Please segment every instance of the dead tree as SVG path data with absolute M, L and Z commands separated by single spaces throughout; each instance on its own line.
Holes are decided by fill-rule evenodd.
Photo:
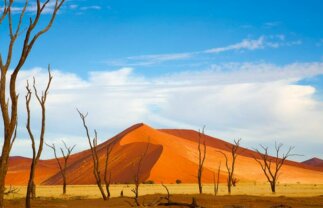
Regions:
M 93 162 L 93 173 L 96 180 L 96 182 L 102 196 L 103 200 L 107 200 L 107 195 L 106 195 L 102 186 L 101 174 L 100 172 L 99 159 L 97 149 L 97 132 L 98 131 L 94 130 L 94 137 L 92 141 L 91 139 L 88 127 L 86 123 L 86 118 L 88 114 L 85 114 L 85 115 L 82 113 L 77 109 L 78 112 L 81 119 L 86 132 L 86 134 L 90 148 Z
M 201 194 L 203 193 L 202 180 L 203 168 L 206 156 L 206 141 L 204 136 L 204 132 L 205 126 L 202 129 L 202 133 L 200 130 L 198 133 L 198 168 L 197 178 L 198 180 L 199 193 Z M 203 143 L 203 151 L 201 148 L 201 143 Z M 202 139 L 203 137 L 203 141 L 201 141 Z
M 11 184 L 8 191 L 6 187 L 5 190 L 4 195 L 16 194 L 19 193 L 20 189 L 17 188 L 12 186 Z
M 220 163 L 218 168 L 217 175 L 217 180 L 215 180 L 215 173 L 213 173 L 214 175 L 213 174 L 214 178 L 213 176 L 214 184 L 214 195 L 216 196 L 218 193 L 219 187 L 220 177 L 221 167 L 221 163 Z
M 110 155 L 113 149 L 115 142 L 113 141 L 108 144 L 106 150 L 105 166 L 104 173 L 104 179 L 107 195 L 108 200 L 111 196 L 110 190 L 111 176 L 111 170 L 109 170 L 109 164 L 111 157 L 110 159 Z
M 227 180 L 228 195 L 229 194 L 231 194 L 231 188 L 233 185 L 234 172 L 235 168 L 236 159 L 238 155 L 239 154 L 237 154 L 240 147 L 240 143 L 241 139 L 237 139 L 239 140 L 234 140 L 234 144 L 229 146 L 230 145 L 226 146 L 230 149 L 232 160 L 231 165 L 229 164 L 229 160 L 228 156 L 224 153 L 220 151 L 217 151 L 220 153 L 225 157 L 226 167 L 228 175 Z
M 276 153 L 274 157 L 270 156 L 268 152 L 268 147 L 261 145 L 260 146 L 263 151 L 263 154 L 260 150 L 256 149 L 254 150 L 258 153 L 257 156 L 259 157 L 253 156 L 256 161 L 260 166 L 270 185 L 272 193 L 276 193 L 276 186 L 279 176 L 279 172 L 284 163 L 288 157 L 299 155 L 297 154 L 291 154 L 291 152 L 294 148 L 295 147 L 290 146 L 286 153 L 282 154 L 280 158 L 280 152 L 283 145 L 282 143 L 279 144 L 275 143 L 275 153 Z
M 177 202 L 171 200 L 171 195 L 169 190 L 167 186 L 162 183 L 162 185 L 165 189 L 167 193 L 167 196 L 164 197 L 164 196 L 157 198 L 152 201 L 146 204 L 144 198 L 142 204 L 139 204 L 138 200 L 136 200 L 136 204 L 133 204 L 129 201 L 125 201 L 132 207 L 138 206 L 143 207 L 157 207 L 161 206 L 172 207 L 179 207 L 198 208 L 203 208 L 203 207 L 198 205 L 195 198 L 193 197 L 191 203 Z M 166 200 L 166 202 L 163 202 L 163 200 Z
M 41 107 L 41 129 L 39 137 L 39 144 L 37 150 L 36 149 L 35 138 L 33 133 L 31 129 L 31 117 L 30 104 L 32 93 L 32 91 L 27 80 L 27 83 L 26 88 L 27 92 L 26 99 L 27 121 L 26 126 L 32 145 L 32 160 L 30 169 L 30 173 L 27 187 L 26 200 L 26 208 L 30 208 L 31 207 L 30 203 L 30 199 L 35 197 L 36 193 L 35 191 L 36 187 L 34 182 L 35 172 L 37 165 L 43 149 L 45 131 L 46 127 L 46 105 L 47 97 L 50 85 L 53 77 L 52 76 L 50 70 L 50 66 L 48 66 L 48 82 L 45 91 L 43 91 L 41 96 L 39 96 L 36 86 L 36 82 L 34 77 L 33 80 L 33 86 L 35 97 L 36 97 L 38 102 Z
M 143 164 L 143 160 L 144 160 L 148 152 L 148 150 L 150 145 L 150 141 L 148 138 L 148 142 L 144 151 L 140 157 L 138 162 L 137 169 L 134 176 L 134 182 L 135 188 L 131 191 L 135 194 L 134 199 L 137 206 L 140 206 L 139 199 L 138 201 L 139 193 L 139 187 L 142 181 L 140 180 L 141 172 Z
M 16 80 L 21 68 L 25 63 L 34 45 L 40 37 L 50 29 L 56 17 L 57 13 L 65 1 L 66 0 L 56 0 L 48 23 L 43 27 L 38 27 L 39 20 L 46 10 L 50 0 L 46 0 L 43 4 L 38 0 L 36 2 L 36 9 L 34 17 L 25 16 L 28 5 L 28 0 L 26 0 L 24 5 L 18 15 L 18 21 L 15 29 L 15 21 L 13 21 L 12 10 L 16 7 L 13 0 L 3 0 L 0 10 L 0 27 L 6 22 L 9 32 L 9 38 L 7 43 L 2 43 L 3 47 L 7 48 L 6 54 L 0 53 L 0 104 L 3 123 L 3 133 L 4 133 L 1 153 L 0 158 L 0 208 L 4 208 L 5 177 L 6 178 L 8 167 L 8 162 L 11 149 L 15 139 L 15 130 L 17 126 L 18 114 L 18 95 L 16 89 Z M 16 47 L 16 40 L 22 36 L 21 47 Z M 12 60 L 13 54 L 20 54 L 16 59 L 18 63 L 13 63 Z M 23 25 L 25 19 L 28 20 L 28 24 L 25 29 Z
M 65 152 L 63 148 L 60 148 L 62 156 L 64 161 L 63 166 L 61 163 L 57 155 L 56 150 L 55 144 L 49 145 L 50 144 L 46 144 L 48 147 L 52 149 L 56 160 L 60 169 L 60 173 L 63 179 L 63 193 L 65 196 L 66 192 L 67 181 L 66 174 L 66 170 L 68 162 L 68 160 L 72 152 L 75 147 L 75 145 L 71 147 L 68 147 L 64 141 L 62 141 L 64 145 L 65 149 Z

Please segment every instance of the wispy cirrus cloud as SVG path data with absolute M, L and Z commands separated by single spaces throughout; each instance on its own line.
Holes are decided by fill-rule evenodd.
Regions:
M 83 11 L 90 10 L 100 10 L 103 8 L 101 6 L 97 5 L 94 5 L 90 6 L 85 6 L 78 8 Z
M 50 14 L 54 11 L 55 5 L 55 1 L 52 1 L 48 2 L 42 13 L 45 14 Z M 24 7 L 24 3 L 20 2 L 20 4 L 18 1 L 18 4 L 14 6 L 11 7 L 11 11 L 14 15 L 15 14 L 21 13 Z M 26 10 L 27 13 L 35 13 L 37 10 L 37 4 L 34 2 L 32 2 L 27 5 Z M 0 10 L 3 10 L 3 7 L 0 6 Z M 40 4 L 43 5 L 43 3 Z
M 235 51 L 251 51 L 268 48 L 278 48 L 284 46 L 292 46 L 302 44 L 301 40 L 286 41 L 285 36 L 286 35 L 281 34 L 268 36 L 263 35 L 256 39 L 252 39 L 248 38 L 244 39 L 237 43 L 221 47 L 212 48 L 200 51 L 180 53 L 158 54 L 152 54 L 136 56 L 127 57 L 123 58 L 104 61 L 105 64 L 116 66 L 146 66 L 158 64 L 165 62 L 183 60 L 192 58 L 198 56 L 217 54 L 226 52 Z
M 120 66 L 124 65 L 131 66 L 145 66 L 157 64 L 164 62 L 169 61 L 181 60 L 190 58 L 196 53 L 175 53 L 171 54 L 160 54 L 144 55 L 127 57 L 123 59 L 112 60 L 105 62 L 110 65 Z
M 268 29 L 272 29 L 271 28 L 279 26 L 281 23 L 282 22 L 277 21 L 273 21 L 271 22 L 267 22 L 263 24 L 263 27 Z
M 265 47 L 265 36 L 261 36 L 257 39 L 245 39 L 238 43 L 223 47 L 214 48 L 203 51 L 203 53 L 218 53 L 235 50 L 244 50 L 242 49 L 249 50 L 253 50 L 260 49 Z
M 78 10 L 84 12 L 84 11 L 93 10 L 101 10 L 102 8 L 101 6 L 97 5 L 81 6 L 77 4 L 73 1 L 67 1 L 71 4 L 67 5 L 64 5 L 64 9 L 65 8 L 72 10 Z M 11 11 L 13 14 L 17 14 L 21 13 L 24 7 L 24 5 L 25 1 L 18 1 L 16 4 L 11 7 Z M 50 14 L 54 11 L 55 5 L 56 2 L 53 0 L 51 0 L 46 6 L 43 11 L 43 14 Z M 27 4 L 26 11 L 28 13 L 36 13 L 37 11 L 37 6 L 36 2 L 32 2 Z M 0 12 L 4 8 L 0 6 Z M 43 3 L 40 4 L 43 5 Z

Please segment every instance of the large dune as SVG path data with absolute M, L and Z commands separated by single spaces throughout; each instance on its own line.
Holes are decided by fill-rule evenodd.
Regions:
M 136 124 L 98 146 L 98 151 L 101 173 L 104 173 L 104 164 L 107 145 L 111 142 L 115 143 L 112 153 L 111 153 L 109 165 L 111 172 L 111 179 L 113 183 L 132 183 L 138 166 L 139 160 L 149 143 L 148 151 L 143 161 L 140 176 L 142 181 L 152 180 L 156 183 L 174 183 L 178 179 L 185 183 L 195 183 L 197 179 L 198 155 L 197 147 L 198 143 L 198 132 L 191 130 L 165 129 L 158 130 L 143 124 Z M 205 135 L 207 150 L 206 159 L 203 174 L 203 182 L 213 183 L 213 176 L 220 163 L 222 164 L 220 175 L 221 183 L 226 181 L 226 173 L 224 165 L 225 161 L 223 155 L 218 151 L 221 151 L 230 157 L 229 152 L 231 144 L 219 139 Z M 93 164 L 90 150 L 86 150 L 72 155 L 67 170 L 67 174 L 68 184 L 94 184 L 95 180 L 93 176 Z M 283 166 L 279 180 L 283 183 L 323 183 L 323 171 L 303 164 L 287 160 L 286 165 Z M 255 152 L 249 149 L 241 148 L 236 163 L 235 176 L 242 182 L 259 182 L 266 181 L 261 169 L 254 159 Z M 6 184 L 19 185 L 23 185 L 27 184 L 30 163 L 30 159 L 19 157 L 10 158 L 8 174 L 6 180 Z M 49 160 L 41 160 L 37 168 L 35 183 L 40 184 L 51 185 L 62 184 L 62 179 L 55 159 Z

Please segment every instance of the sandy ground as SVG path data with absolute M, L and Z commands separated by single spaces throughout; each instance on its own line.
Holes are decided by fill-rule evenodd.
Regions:
M 225 196 L 199 195 L 173 195 L 171 198 L 172 201 L 188 203 L 191 203 L 193 197 L 195 198 L 199 206 L 211 208 L 245 208 L 282 208 L 286 207 L 301 208 L 323 208 L 323 196 L 317 197 L 291 197 L 247 196 L 243 195 Z M 130 207 L 134 204 L 133 199 L 125 197 L 121 198 L 113 198 L 107 201 L 103 201 L 102 199 L 79 199 L 81 198 L 58 199 L 38 198 L 32 202 L 32 208 L 38 208 L 42 207 L 51 208 L 88 208 L 125 207 Z M 24 199 L 14 199 L 12 200 L 6 200 L 6 208 L 13 208 L 24 207 Z M 147 204 L 162 196 L 159 195 L 149 195 L 140 197 L 141 204 L 143 201 Z

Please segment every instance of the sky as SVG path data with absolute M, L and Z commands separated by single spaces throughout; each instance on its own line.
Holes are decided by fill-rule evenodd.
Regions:
M 155 128 L 188 128 L 197 130 L 206 124 L 206 133 L 230 142 L 241 137 L 243 147 L 254 148 L 261 144 L 273 147 L 275 141 L 284 143 L 286 147 L 295 145 L 295 152 L 303 155 L 292 159 L 301 161 L 314 157 L 323 158 L 323 42 L 323 2 L 319 0 L 303 1 L 272 1 L 250 0 L 241 1 L 155 0 L 150 1 L 136 0 L 68 0 L 62 7 L 50 31 L 40 38 L 34 47 L 18 78 L 19 94 L 24 95 L 26 80 L 36 77 L 39 88 L 45 87 L 47 79 L 47 65 L 51 64 L 54 77 L 47 103 L 47 119 L 46 142 L 60 144 L 61 139 L 71 145 L 76 144 L 76 151 L 87 149 L 88 147 L 81 121 L 75 109 L 79 108 L 82 112 L 89 112 L 88 123 L 91 130 L 97 129 L 100 143 L 119 132 L 134 124 L 143 122 Z M 21 96 L 19 103 L 19 121 L 18 136 L 11 155 L 31 156 L 30 143 L 25 127 L 26 118 L 24 96 Z M 1 54 L 6 54 L 8 31 L 7 25 L 3 23 L 0 27 L 0 46 Z M 39 134 L 40 113 L 39 106 L 33 100 L 32 107 L 33 113 L 32 124 L 35 132 Z M 40 21 L 39 29 L 47 23 L 53 8 L 52 0 Z M 14 5 L 14 20 L 17 22 L 24 0 L 17 0 Z M 16 43 L 13 64 L 17 61 L 23 41 L 21 37 Z M 27 10 L 27 16 L 33 17 L 35 13 L 35 1 L 30 1 Z M 51 151 L 43 151 L 43 158 L 52 158 Z M 29 22 L 25 19 L 24 26 Z

